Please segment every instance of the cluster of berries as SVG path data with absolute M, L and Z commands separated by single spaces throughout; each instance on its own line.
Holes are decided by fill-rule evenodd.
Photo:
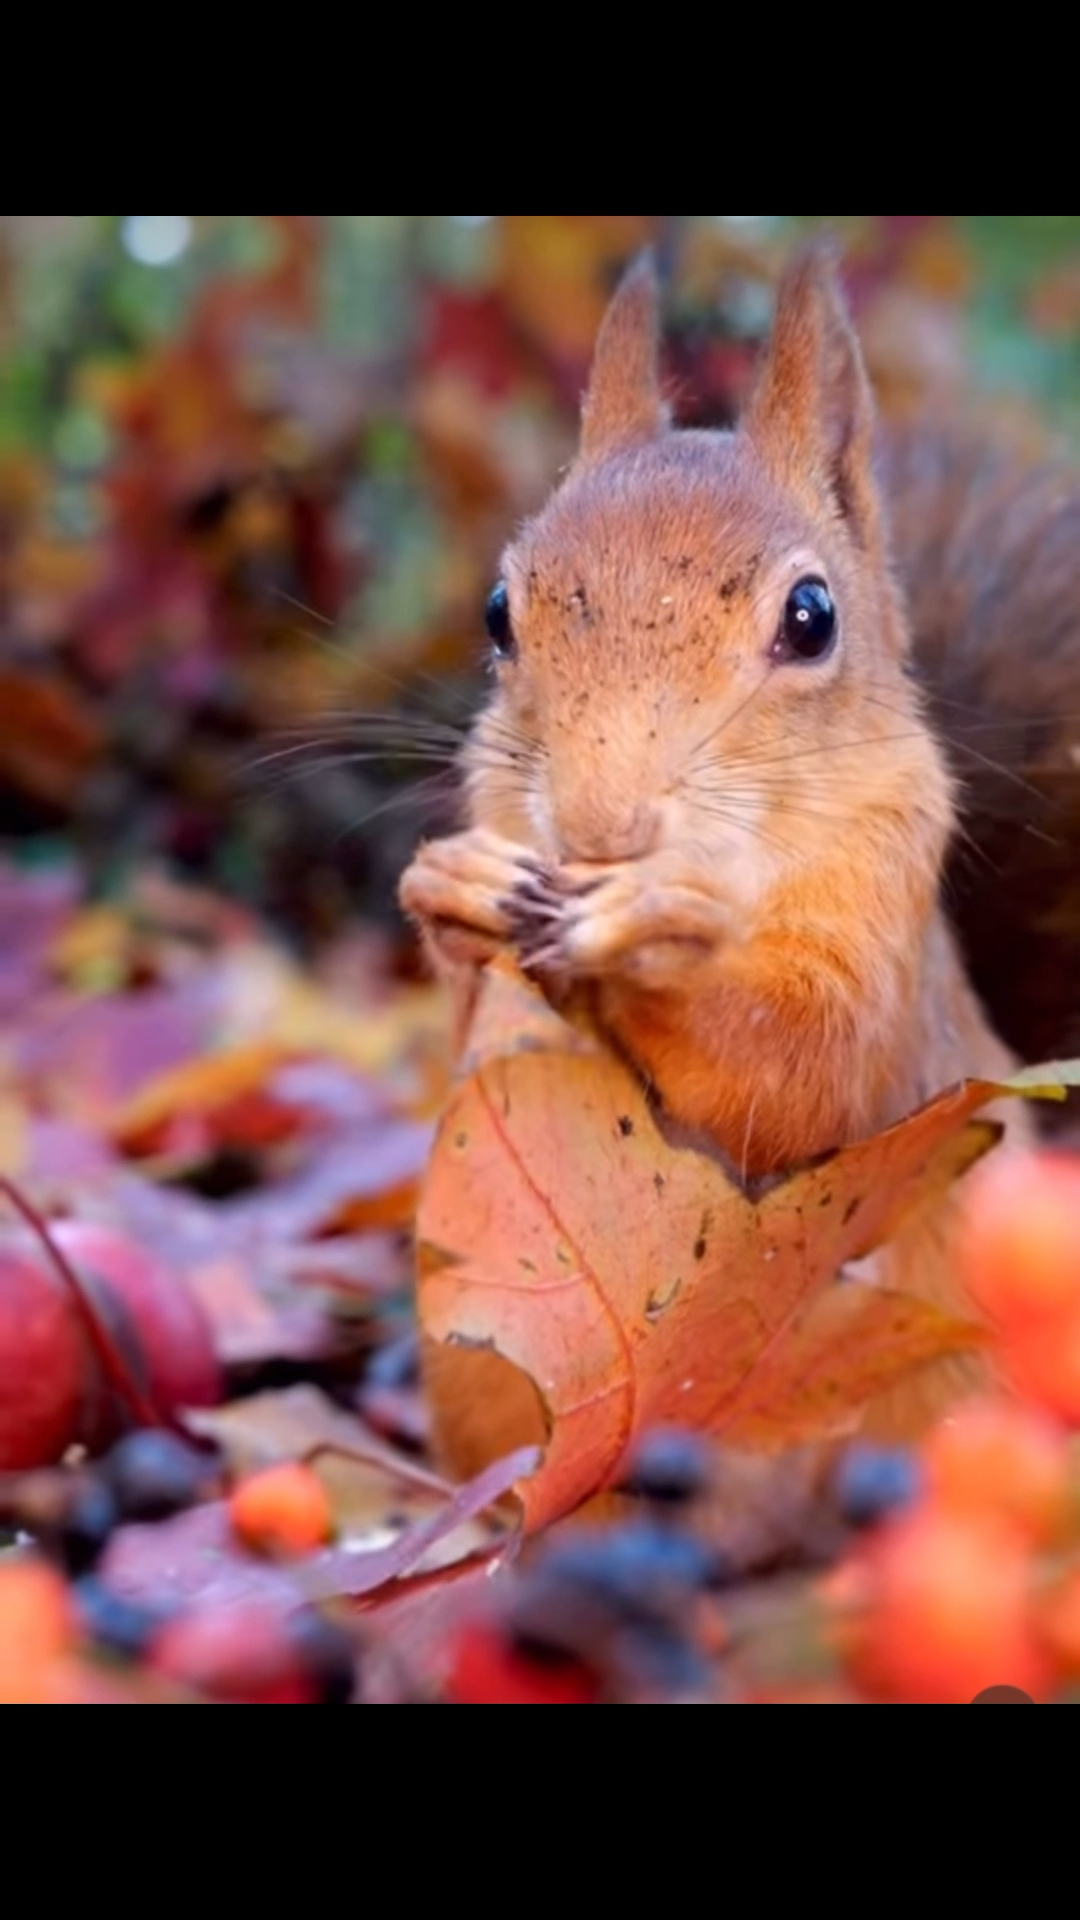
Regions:
M 1063 1699 L 1080 1683 L 1080 1465 L 1074 1437 L 1080 1426 L 1080 1159 L 1050 1154 L 1002 1159 L 973 1183 L 958 1251 L 962 1281 L 994 1330 L 994 1357 L 1007 1392 L 960 1408 L 934 1432 L 921 1453 L 919 1491 L 845 1563 L 830 1584 L 848 1669 L 865 1697 L 888 1702 L 969 1704 L 988 1692 L 1009 1688 L 1037 1701 Z
M 259 1595 L 184 1606 L 134 1599 L 117 1586 L 109 1568 L 109 1551 L 121 1528 L 167 1522 L 221 1493 L 219 1463 L 168 1432 L 144 1431 L 125 1438 L 104 1459 L 79 1474 L 41 1476 L 41 1509 L 35 1528 L 38 1552 L 0 1564 L 0 1701 L 9 1704 L 84 1703 L 111 1699 L 109 1679 L 139 1678 L 151 1690 L 225 1704 L 350 1705 L 359 1684 L 356 1650 L 351 1637 L 311 1607 L 272 1605 Z M 318 1477 L 307 1467 L 288 1465 L 242 1480 L 228 1498 L 227 1511 L 239 1547 L 280 1560 L 299 1559 L 324 1547 L 335 1531 L 330 1501 Z

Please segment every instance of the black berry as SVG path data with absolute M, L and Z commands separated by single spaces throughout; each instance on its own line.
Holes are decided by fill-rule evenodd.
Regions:
M 311 1682 L 317 1695 L 318 1704 L 326 1706 L 350 1706 L 355 1699 L 359 1678 L 356 1648 L 345 1631 L 315 1611 L 305 1611 L 291 1620 L 289 1633 L 305 1678 Z
M 172 1433 L 145 1430 L 128 1436 L 116 1447 L 105 1462 L 104 1471 L 124 1519 L 130 1522 L 146 1523 L 166 1520 L 198 1503 L 214 1475 L 213 1463 Z
M 710 1483 L 710 1455 L 708 1447 L 694 1435 L 673 1431 L 658 1433 L 648 1438 L 639 1449 L 629 1476 L 624 1483 L 623 1490 L 659 1506 L 674 1507 L 684 1506 L 702 1495 Z
M 85 1578 L 75 1588 L 75 1597 L 85 1632 L 104 1651 L 126 1661 L 137 1662 L 143 1658 L 163 1626 L 163 1615 L 121 1598 L 95 1578 Z
M 917 1459 L 911 1453 L 857 1445 L 846 1454 L 836 1473 L 834 1491 L 841 1518 L 852 1528 L 865 1529 L 878 1525 L 915 1501 L 922 1489 Z
M 98 1477 L 88 1475 L 74 1485 L 63 1515 L 44 1543 L 71 1579 L 78 1580 L 94 1571 L 102 1557 L 120 1520 L 119 1510 L 111 1489 Z

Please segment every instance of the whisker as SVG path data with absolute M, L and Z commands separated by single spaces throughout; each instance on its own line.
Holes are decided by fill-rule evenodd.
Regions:
M 408 694 L 418 681 L 424 681 L 441 695 L 448 694 L 462 705 L 470 704 L 470 697 L 446 680 L 417 665 L 411 666 L 407 676 L 394 674 L 382 664 L 367 659 L 359 649 L 347 646 L 343 641 L 330 639 L 326 635 L 304 634 L 304 638 L 310 639 L 333 656 L 350 665 L 355 665 L 383 680 L 397 690 Z M 281 589 L 274 589 L 274 596 L 333 634 L 338 624 Z
M 354 746 L 343 736 L 337 740 L 323 739 L 301 743 L 264 756 L 249 764 L 245 771 L 253 774 L 265 768 L 296 759 L 306 758 L 315 761 L 326 758 L 329 750 L 339 748 L 343 750 L 337 757 L 367 764 L 383 761 L 426 760 L 439 760 L 449 766 L 453 764 L 456 757 L 446 750 L 431 746 L 389 744 L 384 748 L 365 748 L 359 745 Z
M 732 810 L 713 806 L 699 808 L 700 812 L 725 824 L 767 845 L 777 849 L 786 856 L 797 855 L 804 861 L 809 858 L 805 849 L 790 839 L 777 833 L 771 828 L 765 828 L 758 822 L 749 820 Z
M 329 844 L 332 851 L 344 840 L 368 827 L 372 822 L 391 813 L 400 807 L 413 802 L 420 793 L 444 786 L 442 780 L 437 777 L 421 782 L 407 790 L 397 793 L 363 813 L 357 820 L 352 821 L 337 834 Z
M 1046 797 L 1038 789 L 1016 772 L 1002 763 L 998 762 L 961 742 L 953 741 L 956 750 L 965 754 L 980 765 L 1016 786 L 1033 798 L 1044 801 Z M 886 702 L 871 697 L 871 703 L 878 706 L 884 711 L 893 713 L 897 711 Z
M 719 738 L 742 716 L 768 683 L 770 675 L 765 673 L 759 683 L 739 706 L 724 721 L 721 726 L 703 740 L 700 744 L 692 750 L 689 759 L 689 764 L 693 765 L 699 757 L 713 742 Z
M 865 749 L 925 739 L 923 729 L 913 728 L 901 734 L 863 737 L 857 740 L 829 743 L 810 749 L 802 749 L 780 755 L 758 756 L 750 753 L 738 755 L 723 763 L 729 770 L 737 772 L 761 768 L 784 767 L 803 760 L 847 752 L 861 752 Z

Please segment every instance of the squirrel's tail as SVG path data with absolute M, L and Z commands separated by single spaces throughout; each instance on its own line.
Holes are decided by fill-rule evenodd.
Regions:
M 883 477 L 891 504 L 897 562 L 907 594 L 915 633 L 916 668 L 960 784 L 962 824 L 947 882 L 947 903 L 964 947 L 971 977 L 1003 1038 L 1026 1063 L 1080 1055 L 1080 473 L 1061 465 L 1037 464 L 960 428 L 924 427 L 894 435 L 883 449 Z

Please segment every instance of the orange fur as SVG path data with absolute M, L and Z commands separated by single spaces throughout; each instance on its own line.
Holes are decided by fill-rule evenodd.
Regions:
M 473 831 L 421 850 L 401 893 L 467 994 L 477 965 L 500 944 L 517 944 L 555 992 L 585 986 L 610 1034 L 648 1077 L 673 1121 L 708 1131 L 744 1176 L 764 1176 L 876 1131 L 964 1074 L 1002 1074 L 1010 1063 L 972 995 L 938 900 L 955 817 L 953 782 L 909 671 L 910 637 L 872 464 L 874 414 L 862 360 L 829 263 L 817 254 L 797 261 L 782 288 L 774 336 L 744 422 L 734 435 L 671 431 L 662 406 L 656 370 L 658 299 L 650 271 L 637 268 L 616 298 L 599 343 L 579 460 L 550 503 L 511 543 L 503 564 L 518 648 L 473 736 L 465 765 Z M 840 613 L 840 647 L 820 666 L 776 659 L 773 649 L 790 590 L 807 576 L 826 580 Z M 946 1258 L 923 1238 L 917 1248 L 918 1290 L 956 1305 Z

